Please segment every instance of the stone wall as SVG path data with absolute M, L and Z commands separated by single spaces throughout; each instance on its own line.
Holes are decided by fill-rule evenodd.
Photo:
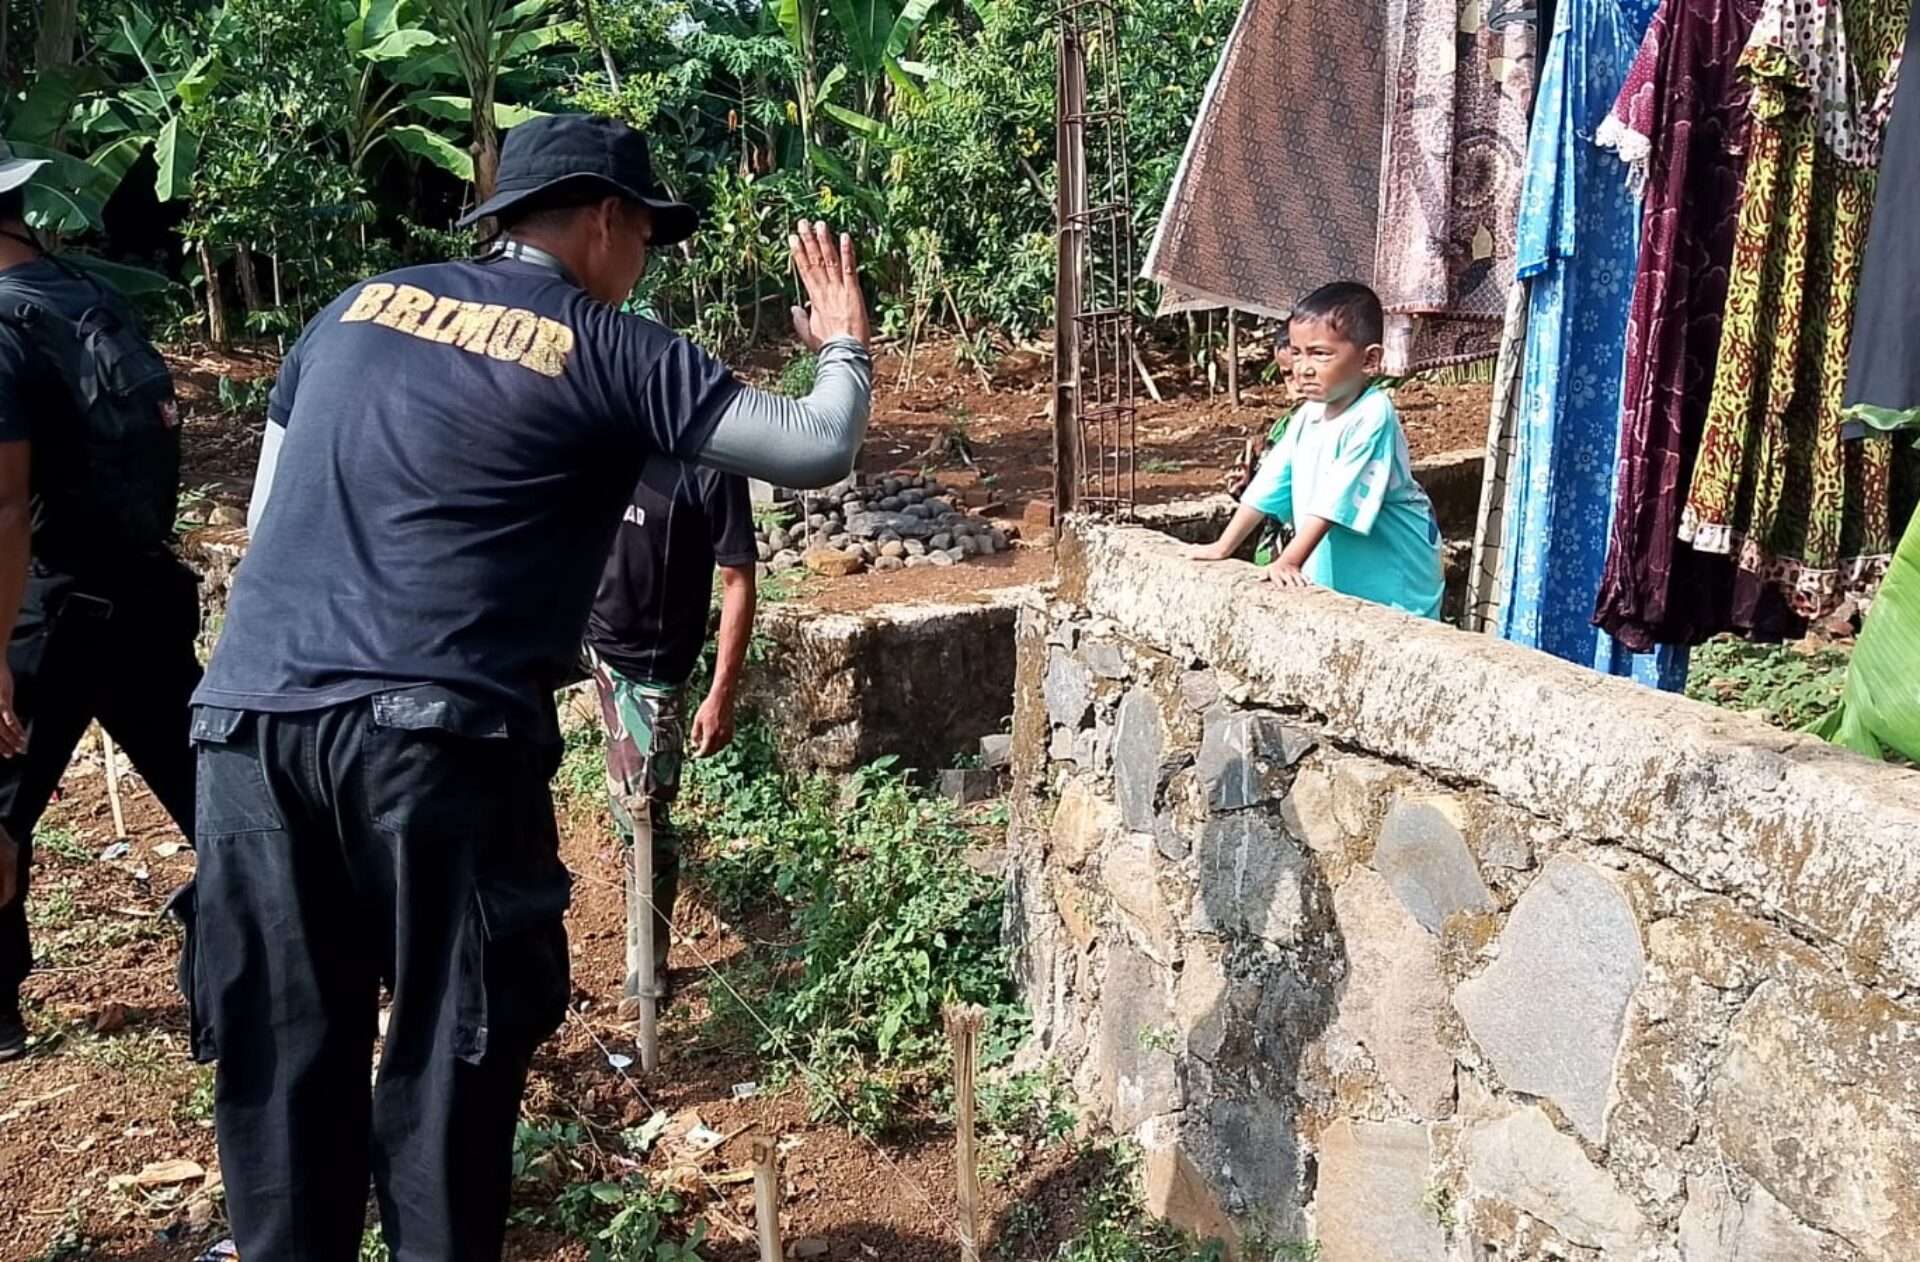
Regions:
M 834 772 L 849 771 L 888 754 L 913 767 L 948 767 L 962 754 L 977 754 L 981 737 L 1005 731 L 1013 694 L 1015 617 L 1021 589 L 996 589 L 965 603 L 880 606 L 854 613 L 828 614 L 798 606 L 774 605 L 762 608 L 757 625 L 766 645 L 764 657 L 751 665 L 743 701 L 770 719 L 782 755 L 790 766 Z
M 1318 1242 L 1320 1262 L 1459 1262 L 1543 1258 L 1606 1262 L 1907 1262 L 1920 1247 L 1920 779 L 1736 717 L 1326 592 L 1278 592 L 1240 565 L 1201 567 L 1151 531 L 1072 524 L 1063 539 L 1058 591 L 1030 596 L 1019 616 L 1009 930 L 1036 1025 L 1028 1055 L 1063 1065 L 1095 1117 L 1142 1141 L 1153 1207 L 1267 1262 L 1255 1242 Z

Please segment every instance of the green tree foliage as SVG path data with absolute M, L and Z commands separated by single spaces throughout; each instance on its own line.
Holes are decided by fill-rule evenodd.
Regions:
M 1052 320 L 1054 5 L 1039 0 L 78 0 L 70 62 L 36 61 L 23 32 L 1 73 L 5 130 L 18 149 L 55 163 L 31 195 L 35 223 L 80 245 L 106 248 L 104 210 L 134 170 L 151 173 L 141 193 L 180 231 L 181 256 L 160 266 L 199 290 L 201 318 L 213 325 L 236 297 L 251 332 L 288 334 L 351 278 L 460 246 L 450 223 L 490 188 L 500 132 L 543 111 L 589 108 L 648 130 L 662 181 L 706 211 L 705 231 L 658 261 L 639 296 L 658 316 L 730 350 L 778 329 L 794 291 L 785 243 L 793 219 L 818 216 L 856 233 L 884 327 L 955 320 L 1024 337 Z M 1157 217 L 1211 67 L 1236 12 L 1236 0 L 1129 0 L 1123 37 L 1134 198 L 1142 241 Z

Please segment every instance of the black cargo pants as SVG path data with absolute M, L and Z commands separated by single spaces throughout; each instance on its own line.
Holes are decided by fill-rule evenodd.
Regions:
M 34 567 L 7 651 L 15 686 L 15 708 L 30 737 L 26 753 L 0 761 L 0 825 L 19 843 L 18 896 L 0 912 L 0 1013 L 11 1013 L 32 963 L 26 908 L 33 832 L 89 724 L 98 719 L 189 839 L 193 838 L 194 760 L 188 739 L 189 701 L 202 676 L 194 646 L 200 622 L 196 576 L 174 557 L 158 554 L 85 578 Z
M 357 1259 L 371 1177 L 384 1234 L 395 1262 L 487 1262 L 500 1256 L 510 1193 L 512 1140 L 532 1053 L 562 1022 L 570 988 L 563 915 L 569 896 L 547 784 L 560 750 L 504 736 L 498 723 L 437 689 L 409 689 L 304 713 L 270 714 L 199 707 L 192 718 L 199 765 L 197 881 L 174 900 L 188 935 L 180 966 L 195 1057 L 218 1060 L 214 1108 L 227 1201 L 239 1256 L 281 1262 L 352 1262 Z M 393 998 L 377 1075 L 369 1088 L 382 988 Z

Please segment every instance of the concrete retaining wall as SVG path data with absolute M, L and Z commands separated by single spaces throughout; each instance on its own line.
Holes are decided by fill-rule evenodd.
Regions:
M 1061 1062 L 1096 1115 L 1143 1142 L 1154 1208 L 1199 1231 L 1248 1242 L 1316 1241 L 1322 1262 L 1456 1262 L 1552 1258 L 1607 1262 L 1906 1262 L 1920 1241 L 1920 779 L 1709 708 L 1326 592 L 1278 592 L 1239 565 L 1199 567 L 1151 531 L 1073 524 L 1063 536 L 1058 593 L 1030 596 L 1019 613 L 1009 925 L 1036 1028 L 1029 1055 Z
M 761 711 L 771 722 L 788 766 L 846 772 L 886 755 L 897 755 L 906 765 L 930 768 L 951 766 L 961 754 L 977 754 L 981 737 L 1005 731 L 1013 696 L 1015 611 L 1025 588 L 982 591 L 977 603 L 879 606 L 856 613 L 825 614 L 798 606 L 772 606 L 763 610 L 758 622 L 767 646 L 766 656 L 751 666 L 743 702 Z

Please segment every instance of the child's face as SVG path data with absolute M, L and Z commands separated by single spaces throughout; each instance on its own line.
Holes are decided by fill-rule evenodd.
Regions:
M 1294 375 L 1296 356 L 1289 335 L 1283 331 L 1282 335 L 1275 345 L 1274 352 L 1274 360 L 1279 378 L 1287 393 L 1289 400 L 1300 397 Z
M 1381 345 L 1360 346 L 1322 320 L 1295 319 L 1289 329 L 1293 361 L 1292 378 L 1303 398 L 1335 405 L 1343 404 L 1360 393 L 1370 378 L 1377 373 L 1383 352 Z

